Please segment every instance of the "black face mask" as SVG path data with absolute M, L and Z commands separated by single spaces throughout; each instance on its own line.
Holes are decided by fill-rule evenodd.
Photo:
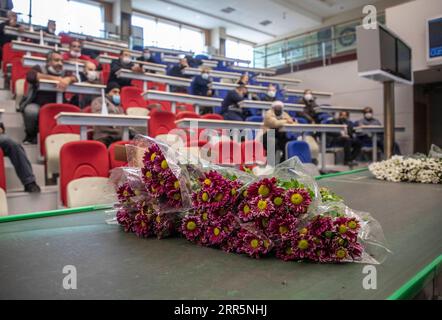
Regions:
M 280 117 L 282 115 L 283 111 L 278 109 L 279 110 L 274 110 L 275 115 L 278 117 Z

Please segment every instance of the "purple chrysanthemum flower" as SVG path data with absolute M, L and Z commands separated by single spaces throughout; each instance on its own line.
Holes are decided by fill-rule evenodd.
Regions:
M 238 210 L 238 216 L 243 222 L 247 222 L 253 220 L 254 218 L 251 208 L 251 206 L 246 200 L 242 200 L 244 201 L 239 205 Z
M 134 230 L 132 230 L 134 219 L 133 215 L 129 213 L 130 212 L 126 209 L 122 208 L 118 210 L 116 215 L 117 221 L 121 226 L 123 226 L 125 232 L 131 232 Z
M 310 232 L 313 236 L 319 237 L 323 236 L 326 231 L 331 231 L 334 229 L 333 226 L 333 221 L 331 217 L 327 216 L 316 216 L 310 221 L 306 227 Z
M 344 217 L 339 217 L 335 219 L 334 218 L 333 224 L 335 228 L 335 232 L 341 237 L 345 239 L 347 239 L 351 241 L 356 241 L 360 227 L 360 225 L 358 221 L 354 218 Z
M 121 203 L 125 203 L 129 201 L 130 201 L 131 197 L 135 196 L 135 193 L 129 184 L 129 183 L 126 182 L 118 187 L 117 191 L 118 199 L 120 202 Z
M 266 178 L 262 179 L 257 182 L 250 185 L 247 189 L 246 197 L 252 197 L 250 198 L 260 197 L 265 198 L 269 197 L 271 198 L 275 192 L 279 192 L 281 188 L 277 186 L 277 180 L 274 176 L 273 178 Z
M 293 241 L 292 244 L 293 244 L 293 248 L 296 260 L 310 260 L 315 261 L 316 257 L 316 244 L 312 236 L 310 236 L 307 232 L 306 234 L 300 233 L 304 231 L 301 230 Z
M 139 213 L 135 215 L 135 219 L 133 223 L 133 229 L 135 233 L 138 237 L 146 237 L 150 236 L 152 232 L 151 227 L 152 227 L 151 218 L 152 214 L 146 214 L 142 212 Z
M 259 196 L 250 200 L 251 213 L 254 218 L 263 217 L 270 217 L 275 211 L 274 206 L 270 198 L 266 198 L 260 197 Z
M 199 216 L 195 215 L 189 215 L 182 219 L 181 230 L 182 234 L 190 241 L 196 241 L 201 234 L 202 233 L 201 224 L 201 220 Z
M 276 257 L 285 261 L 291 261 L 295 260 L 295 251 L 293 247 L 293 241 L 291 240 L 288 240 L 284 241 L 277 247 L 276 252 Z
M 239 240 L 239 246 L 236 251 L 239 253 L 244 253 L 249 255 L 250 257 L 257 258 L 267 254 L 272 249 L 272 244 L 271 240 L 264 236 L 253 233 L 244 229 L 239 232 L 237 236 Z
M 288 208 L 289 212 L 295 216 L 306 213 L 308 209 L 308 207 L 311 203 L 311 199 L 310 195 L 308 191 L 302 188 L 298 188 L 294 189 L 288 189 L 285 195 L 285 200 L 284 202 Z
M 283 239 L 281 240 L 293 239 L 297 227 L 299 222 L 298 219 L 289 214 L 286 214 L 281 216 L 277 216 L 271 219 L 269 223 L 269 229 L 271 239 Z

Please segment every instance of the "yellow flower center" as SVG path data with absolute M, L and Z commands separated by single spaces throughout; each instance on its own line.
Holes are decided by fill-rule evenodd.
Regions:
M 181 195 L 178 193 L 177 193 L 173 195 L 173 199 L 176 200 L 180 200 L 181 199 Z
M 156 188 L 155 189 L 152 185 L 151 190 L 152 192 L 156 192 L 157 191 Z
M 303 198 L 300 194 L 296 193 L 292 195 L 290 199 L 293 204 L 298 205 L 302 203 L 303 202 Z
M 123 193 L 124 198 L 125 197 L 128 197 L 129 195 L 129 193 L 126 189 Z
M 160 185 L 164 185 L 165 181 L 164 180 L 160 180 Z
M 205 179 L 204 182 L 205 185 L 210 186 L 211 184 L 211 180 L 209 179 Z
M 263 218 L 261 221 L 263 227 L 267 227 L 269 222 L 268 218 Z
M 186 226 L 187 230 L 192 231 L 194 231 L 195 230 L 197 226 L 195 222 L 193 221 L 189 221 Z
M 274 200 L 274 204 L 277 206 L 278 206 L 282 205 L 283 201 L 284 200 L 280 197 L 276 197 Z
M 257 239 L 253 239 L 250 243 L 251 247 L 255 249 L 259 246 L 259 241 Z
M 279 232 L 280 234 L 284 234 L 288 232 L 288 228 L 287 227 L 283 225 L 284 226 L 280 226 L 279 228 Z
M 338 244 L 341 246 L 343 246 L 345 244 L 345 240 L 341 238 L 341 239 L 338 240 Z
M 261 210 L 265 210 L 267 207 L 267 201 L 263 200 L 259 200 L 258 204 L 258 208 Z
M 261 185 L 258 190 L 258 192 L 260 195 L 265 197 L 269 195 L 270 191 L 270 190 L 267 186 L 263 185 Z
M 209 220 L 208 219 L 208 213 L 206 212 L 205 211 L 202 215 L 202 219 L 205 221 Z
M 215 200 L 219 202 L 220 201 L 223 199 L 224 195 L 222 193 L 218 193 L 215 198 Z
M 141 223 L 141 227 L 144 228 L 146 227 L 146 224 L 143 220 Z
M 357 224 L 356 221 L 353 220 L 348 223 L 348 227 L 351 229 L 355 229 L 357 228 Z
M 246 214 L 249 214 L 250 212 L 250 207 L 247 205 L 246 204 L 243 208 L 243 212 Z
M 151 156 L 150 160 L 153 161 L 154 161 L 157 155 L 155 154 L 157 153 L 153 153 Z
M 164 171 L 165 170 L 168 168 L 168 164 L 166 160 L 163 160 L 161 163 L 161 167 Z
M 160 216 L 157 216 L 155 220 L 158 224 L 159 222 L 160 224 L 161 220 Z
M 207 202 L 209 198 L 209 196 L 205 191 L 202 195 L 202 200 L 205 202 Z
M 243 196 L 246 197 L 247 197 L 248 193 L 248 192 L 246 189 L 243 193 Z
M 220 229 L 216 227 L 217 228 L 214 228 L 213 232 L 215 236 L 218 236 L 220 233 Z
M 231 189 L 231 195 L 236 195 L 237 194 L 237 190 L 235 189 Z
M 347 227 L 344 225 L 340 225 L 339 228 L 339 233 L 343 234 L 347 232 Z
M 148 170 L 145 174 L 146 178 L 150 178 L 149 179 L 152 177 L 152 173 L 149 171 Z
M 300 240 L 298 243 L 298 248 L 302 250 L 304 250 L 308 249 L 309 245 L 309 244 L 307 240 Z
M 286 254 L 290 255 L 293 254 L 293 251 L 292 247 L 287 247 L 285 251 L 286 253 Z
M 345 258 L 347 254 L 345 250 L 344 249 L 340 249 L 338 250 L 337 250 L 336 254 L 337 258 L 341 259 Z
M 227 227 L 225 227 L 222 229 L 226 232 L 230 231 L 229 230 Z
M 307 228 L 303 228 L 300 230 L 300 234 L 304 235 L 308 233 L 308 229 Z
M 179 189 L 180 188 L 180 184 L 178 180 L 174 182 L 174 187 L 175 189 Z
M 264 246 L 266 249 L 269 248 L 270 244 L 270 241 L 268 240 L 264 240 Z
M 141 191 L 139 190 L 135 190 L 134 192 L 136 196 L 139 196 L 141 193 Z

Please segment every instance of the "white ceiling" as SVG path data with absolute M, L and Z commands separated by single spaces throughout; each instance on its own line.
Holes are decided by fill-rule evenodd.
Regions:
M 133 9 L 149 13 L 207 29 L 211 29 L 224 26 L 228 35 L 253 42 L 258 43 L 271 40 L 276 37 L 302 29 L 320 26 L 324 19 L 368 4 L 372 4 L 381 0 L 250 0 L 147 0 L 132 0 Z M 220 11 L 227 7 L 235 8 L 234 12 L 228 13 Z M 273 23 L 266 26 L 260 25 L 263 20 L 269 20 Z

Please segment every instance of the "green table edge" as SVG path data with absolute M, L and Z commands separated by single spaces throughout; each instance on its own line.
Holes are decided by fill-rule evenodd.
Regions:
M 433 272 L 435 277 L 439 272 L 440 266 L 442 263 L 442 255 L 441 255 L 425 267 L 387 298 L 387 300 L 391 300 L 412 299 L 428 282 L 428 278 Z M 103 210 L 112 208 L 112 205 L 96 205 L 94 206 L 89 206 L 74 208 L 55 210 L 40 212 L 15 215 L 0 217 L 0 223 L 3 223 L 16 221 L 42 218 L 79 213 Z M 315 177 L 316 180 L 320 180 L 335 177 L 354 174 L 367 171 L 368 167 L 359 169 L 336 173 L 327 174 Z

